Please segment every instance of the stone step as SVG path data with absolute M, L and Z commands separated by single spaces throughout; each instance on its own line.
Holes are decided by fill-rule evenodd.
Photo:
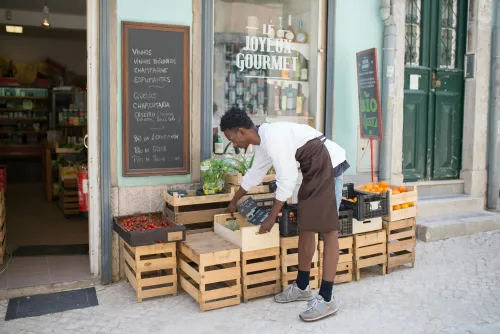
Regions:
M 417 218 L 417 238 L 426 242 L 451 238 L 454 237 L 464 236 L 494 230 L 500 230 L 500 213 L 496 213 L 487 211 L 479 211 L 471 213 L 456 215 L 452 215 L 444 217 L 424 218 Z
M 485 199 L 480 197 L 473 197 L 466 195 L 442 195 L 438 196 L 425 196 L 419 197 L 418 206 L 418 218 L 426 218 L 456 215 L 465 214 L 482 211 L 485 209 Z
M 419 198 L 430 196 L 455 195 L 464 195 L 464 188 L 465 180 L 450 180 L 448 181 L 427 181 L 411 183 L 407 183 L 406 185 L 418 187 Z

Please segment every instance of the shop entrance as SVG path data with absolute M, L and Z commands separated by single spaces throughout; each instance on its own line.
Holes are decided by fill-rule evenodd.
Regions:
M 0 215 L 4 228 L 0 242 L 0 256 L 3 260 L 0 266 L 0 289 L 13 289 L 41 285 L 48 285 L 92 279 L 89 260 L 89 232 L 87 195 L 88 189 L 86 136 L 87 132 L 87 57 L 86 0 L 68 1 L 60 0 L 44 1 L 30 0 L 23 1 L 5 0 L 0 6 L 9 11 L 10 21 L 0 26 L 0 187 L 3 192 Z
M 412 0 L 406 2 L 406 39 L 405 62 L 403 149 L 403 171 L 406 182 L 425 180 L 435 180 L 458 179 L 461 167 L 462 137 L 463 133 L 464 65 L 467 0 L 453 0 L 431 1 Z

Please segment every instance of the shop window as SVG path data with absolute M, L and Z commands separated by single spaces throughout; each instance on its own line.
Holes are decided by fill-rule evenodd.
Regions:
M 421 26 L 421 0 L 406 0 L 406 7 L 405 26 L 406 30 L 405 43 L 405 66 L 420 66 L 420 48 Z
M 323 116 L 321 97 L 324 73 L 321 49 L 321 29 L 323 0 L 240 0 L 214 0 L 214 40 L 213 89 L 213 128 L 223 140 L 223 145 L 214 145 L 219 150 L 221 146 L 230 154 L 235 151 L 220 131 L 220 118 L 229 109 L 235 107 L 244 110 L 249 114 L 256 125 L 280 121 L 287 121 L 311 125 L 322 132 Z M 221 140 L 214 136 L 214 140 Z

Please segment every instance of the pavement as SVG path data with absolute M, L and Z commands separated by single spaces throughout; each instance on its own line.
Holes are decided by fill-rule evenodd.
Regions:
M 315 323 L 302 323 L 297 314 L 307 305 L 300 303 L 282 305 L 274 303 L 270 297 L 251 301 L 247 304 L 202 313 L 194 300 L 183 292 L 178 296 L 146 300 L 142 303 L 137 303 L 132 288 L 125 282 L 97 287 L 100 306 L 38 317 L 9 321 L 0 320 L 0 333 L 167 333 L 171 334 L 226 333 L 384 333 L 500 333 L 500 230 L 428 243 L 419 242 L 417 246 L 417 259 L 415 268 L 399 267 L 389 275 L 381 276 L 379 268 L 363 273 L 360 281 L 335 286 L 335 292 L 342 302 L 341 309 L 337 315 Z M 7 301 L 3 299 L 0 303 L 0 313 L 5 314 Z

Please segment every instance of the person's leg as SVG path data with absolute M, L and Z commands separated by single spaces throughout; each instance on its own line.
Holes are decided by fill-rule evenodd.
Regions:
M 335 178 L 335 191 L 336 199 L 337 211 L 339 211 L 340 206 L 342 199 L 343 181 L 343 174 Z
M 338 312 L 340 303 L 338 299 L 333 296 L 333 287 L 339 256 L 338 231 L 331 231 L 333 232 L 323 233 L 324 247 L 323 258 L 324 256 L 323 267 L 323 272 L 322 281 L 319 293 L 313 300 L 309 302 L 307 310 L 303 312 L 299 315 L 302 320 L 307 322 L 314 321 L 330 316 Z
M 316 250 L 315 233 L 313 232 L 300 232 L 298 246 L 298 259 L 299 263 L 298 268 L 299 269 L 296 281 L 281 293 L 275 296 L 275 301 L 279 303 L 286 303 L 296 301 L 301 301 L 314 299 L 309 285 L 309 281 L 312 259 Z M 281 269 L 286 271 L 286 268 Z
M 319 295 L 321 295 L 326 302 L 330 302 L 332 295 L 333 287 L 333 283 L 335 278 L 339 257 L 338 231 L 331 231 L 333 232 L 323 233 L 324 248 L 323 255 L 323 262 L 322 283 L 320 289 Z

